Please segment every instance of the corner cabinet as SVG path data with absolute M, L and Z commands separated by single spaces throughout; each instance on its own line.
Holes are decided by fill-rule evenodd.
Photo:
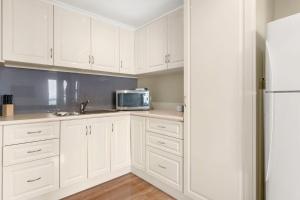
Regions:
M 134 40 L 135 34 L 134 36 L 134 31 L 121 28 L 120 29 L 120 72 L 123 73 L 130 74 L 134 74 L 134 66 L 135 68 L 134 61 Z
M 91 69 L 90 49 L 90 26 L 91 20 L 89 16 L 83 15 L 77 12 L 68 10 L 54 5 L 54 65 L 59 66 L 76 68 L 85 69 Z
M 53 5 L 44 1 L 36 0 L 3 0 L 3 59 L 7 61 L 14 61 L 32 63 L 49 65 L 53 65 Z
M 131 118 L 131 152 L 132 162 L 132 166 L 138 169 L 145 171 L 145 161 L 146 163 L 145 154 L 145 147 L 146 135 L 145 131 L 146 123 L 146 118 L 143 117 L 133 116 Z
M 110 24 L 108 24 L 100 20 L 92 19 L 91 26 L 91 54 L 92 60 L 91 58 L 92 69 L 104 71 L 109 72 L 119 72 L 120 67 L 119 60 L 119 28 Z

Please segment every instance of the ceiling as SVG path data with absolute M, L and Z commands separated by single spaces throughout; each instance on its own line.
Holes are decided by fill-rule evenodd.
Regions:
M 152 20 L 153 19 L 158 17 L 165 13 L 174 9 L 182 5 L 183 5 L 183 0 L 57 0 L 70 5 L 96 14 L 125 24 L 134 27 L 138 27 Z

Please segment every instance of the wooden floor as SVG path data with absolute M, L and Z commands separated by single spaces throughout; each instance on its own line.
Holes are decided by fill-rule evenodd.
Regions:
M 132 174 L 128 174 L 119 178 L 103 184 L 82 192 L 71 196 L 64 199 L 65 200 L 173 200 L 175 199 L 169 196 L 150 184 Z

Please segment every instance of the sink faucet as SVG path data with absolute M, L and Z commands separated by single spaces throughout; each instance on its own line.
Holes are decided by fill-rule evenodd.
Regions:
M 86 107 L 90 101 L 91 100 L 87 100 L 87 101 L 81 103 L 80 106 L 80 112 L 82 115 L 85 111 Z

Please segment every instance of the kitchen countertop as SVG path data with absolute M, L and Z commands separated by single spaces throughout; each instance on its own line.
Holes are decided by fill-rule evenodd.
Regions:
M 82 115 L 66 116 L 62 116 L 64 117 L 57 116 L 51 113 L 47 113 L 27 114 L 18 114 L 12 117 L 0 117 L 0 125 L 10 125 L 26 123 L 47 122 L 56 121 L 69 120 L 84 119 L 102 117 L 110 117 L 119 116 L 130 115 L 148 117 L 158 118 L 163 119 L 179 121 L 184 121 L 183 114 L 183 113 L 178 112 L 174 111 L 160 110 L 153 110 L 149 111 L 122 111 L 110 113 L 92 114 Z

